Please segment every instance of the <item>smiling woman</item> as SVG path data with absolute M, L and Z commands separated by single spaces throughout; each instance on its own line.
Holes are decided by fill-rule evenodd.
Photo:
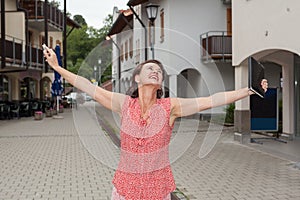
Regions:
M 157 94 L 157 98 L 161 98 L 163 95 L 163 91 L 161 88 L 162 81 L 164 80 L 165 72 L 163 65 L 158 61 L 156 60 L 148 60 L 138 65 L 133 72 L 131 86 L 126 93 L 128 95 L 132 97 L 132 98 L 136 98 L 139 96 L 138 89 L 139 85 L 142 86 L 142 81 L 149 79 L 151 80 L 151 75 L 153 79 L 157 79 L 154 83 L 156 82 L 156 84 L 160 85 L 156 92 Z M 143 76 L 147 76 L 147 72 L 149 77 L 147 78 Z
M 138 65 L 133 72 L 132 79 L 132 83 L 126 95 L 108 91 L 102 88 L 92 84 L 89 80 L 71 73 L 58 65 L 55 53 L 50 49 L 46 48 L 44 54 L 50 66 L 59 73 L 71 84 L 94 98 L 99 103 L 111 110 L 117 113 L 121 116 L 120 138 L 121 143 L 119 163 L 113 179 L 114 187 L 112 197 L 113 200 L 124 199 L 138 199 L 151 200 L 156 199 L 171 200 L 170 193 L 176 189 L 175 183 L 169 159 L 169 146 L 172 132 L 176 118 L 191 115 L 209 108 L 229 104 L 253 94 L 248 88 L 245 88 L 233 91 L 221 92 L 207 97 L 187 98 L 163 98 L 162 84 L 164 79 L 165 72 L 162 63 L 156 60 L 148 60 Z

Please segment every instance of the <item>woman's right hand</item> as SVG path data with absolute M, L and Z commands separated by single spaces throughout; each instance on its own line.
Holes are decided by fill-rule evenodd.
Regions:
M 55 53 L 53 50 L 47 47 L 46 46 L 43 52 L 44 54 L 45 59 L 46 57 L 46 62 L 48 62 L 48 63 L 51 67 L 55 69 L 55 68 L 59 66 L 56 54 Z

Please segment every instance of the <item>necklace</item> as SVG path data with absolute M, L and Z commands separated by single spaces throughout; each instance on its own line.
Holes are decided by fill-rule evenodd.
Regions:
M 144 114 L 143 116 L 141 113 L 140 117 L 140 121 L 139 119 L 140 123 L 141 126 L 146 126 L 148 124 L 149 118 L 151 116 Z

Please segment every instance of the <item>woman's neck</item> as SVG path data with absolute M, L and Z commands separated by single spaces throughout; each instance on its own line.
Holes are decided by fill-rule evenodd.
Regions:
M 139 102 L 141 109 L 141 114 L 144 115 L 145 115 L 151 106 L 156 103 L 157 97 L 157 90 L 153 88 L 150 88 L 146 86 L 142 86 L 144 87 L 139 88 Z

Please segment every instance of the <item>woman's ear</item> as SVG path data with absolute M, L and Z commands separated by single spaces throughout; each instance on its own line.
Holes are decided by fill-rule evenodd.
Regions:
M 137 75 L 135 77 L 135 82 L 138 83 L 140 82 L 140 77 L 141 76 Z

